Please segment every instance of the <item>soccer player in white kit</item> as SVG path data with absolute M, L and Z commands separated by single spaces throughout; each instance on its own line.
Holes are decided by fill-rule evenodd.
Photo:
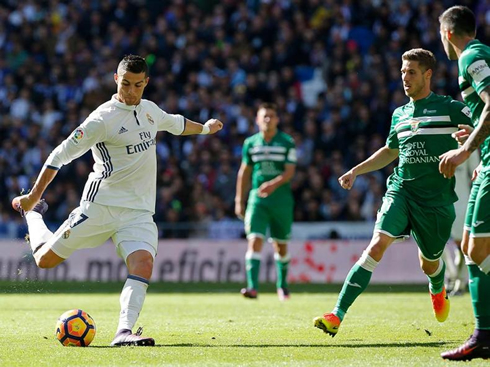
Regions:
M 123 346 L 127 345 L 150 346 L 155 344 L 154 338 L 141 337 L 141 331 L 131 333 L 143 305 L 157 250 L 158 232 L 152 217 L 155 211 L 157 162 L 156 155 L 156 136 L 159 131 L 167 131 L 174 135 L 213 134 L 222 128 L 222 122 L 216 119 L 210 119 L 204 125 L 194 122 L 179 115 L 168 114 L 151 101 L 142 99 L 143 92 L 149 81 L 147 64 L 143 56 L 129 55 L 122 59 L 114 76 L 118 93 L 91 113 L 79 127 L 50 154 L 29 194 L 14 198 L 12 204 L 26 219 L 29 231 L 30 243 L 37 266 L 41 268 L 53 268 L 69 257 L 77 249 L 98 247 L 111 237 L 118 254 L 124 259 L 128 269 L 128 277 L 121 292 L 120 301 L 121 308 L 118 327 L 112 346 Z M 41 199 L 45 190 L 62 166 L 83 155 L 91 148 L 95 163 L 84 188 L 80 204 L 55 233 L 50 232 L 41 217 L 48 205 Z

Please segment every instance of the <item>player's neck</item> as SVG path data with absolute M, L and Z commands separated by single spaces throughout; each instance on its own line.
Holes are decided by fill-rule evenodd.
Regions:
M 261 133 L 263 138 L 265 142 L 270 142 L 276 134 L 277 133 L 277 129 L 273 129 L 275 130 L 261 131 Z
M 459 59 L 461 55 L 467 46 L 471 41 L 475 40 L 475 38 L 467 36 L 466 37 L 455 40 L 453 47 L 457 57 Z
M 419 95 L 418 95 L 414 97 L 411 97 L 411 101 L 414 102 L 425 99 L 431 95 L 432 91 L 430 89 L 422 91 Z

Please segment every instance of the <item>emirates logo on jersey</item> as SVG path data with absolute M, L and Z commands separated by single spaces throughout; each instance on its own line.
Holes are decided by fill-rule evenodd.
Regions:
M 153 119 L 149 113 L 147 113 L 146 116 L 149 122 L 149 123 L 153 125 L 154 124 L 154 120 Z
M 412 120 L 410 122 L 411 130 L 414 134 L 415 133 L 418 131 L 420 122 L 419 120 Z

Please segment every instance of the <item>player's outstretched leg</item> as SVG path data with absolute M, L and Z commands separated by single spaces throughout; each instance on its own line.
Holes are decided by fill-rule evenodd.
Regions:
M 314 326 L 322 330 L 333 337 L 337 334 L 340 324 L 349 308 L 357 298 L 367 287 L 370 281 L 372 274 L 378 263 L 365 251 L 359 260 L 352 268 L 346 278 L 338 298 L 337 303 L 332 313 L 327 313 L 322 316 L 314 319 Z
M 477 358 L 490 359 L 490 330 L 484 330 L 488 335 L 478 338 L 474 334 L 463 344 L 457 348 L 453 350 L 448 351 L 441 354 L 442 358 L 447 360 L 462 361 L 472 360 Z

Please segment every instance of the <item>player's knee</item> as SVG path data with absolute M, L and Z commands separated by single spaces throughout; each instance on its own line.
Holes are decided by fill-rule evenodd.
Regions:
M 468 245 L 468 257 L 473 261 L 478 264 L 480 264 L 488 255 L 485 250 L 486 249 L 482 246 L 475 246 L 470 245 L 469 247 Z
M 427 275 L 431 275 L 435 273 L 438 269 L 440 264 L 439 260 L 433 261 L 431 261 L 425 260 L 421 258 L 420 265 L 423 272 Z
M 153 258 L 149 253 L 148 256 L 141 256 L 136 260 L 138 261 L 133 261 L 130 266 L 128 266 L 129 273 L 135 275 L 142 277 L 146 279 L 150 279 L 152 274 L 153 266 Z

